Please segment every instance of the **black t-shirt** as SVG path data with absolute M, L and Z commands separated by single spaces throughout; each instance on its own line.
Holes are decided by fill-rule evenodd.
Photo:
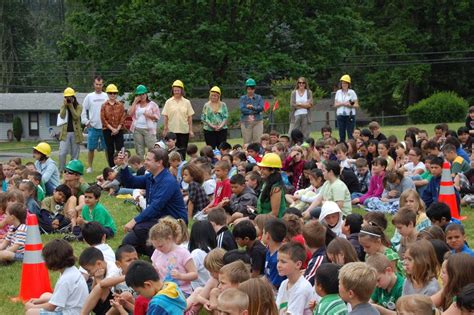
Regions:
M 256 240 L 251 248 L 248 248 L 247 251 L 251 259 L 251 270 L 254 271 L 258 271 L 260 275 L 261 274 L 264 274 L 265 263 L 266 257 L 266 247 L 258 240 Z
M 67 109 L 68 113 L 68 117 L 67 128 L 67 132 L 74 132 L 73 121 L 71 112 L 69 108 Z
M 343 168 L 342 172 L 341 173 L 340 179 L 345 183 L 351 194 L 355 192 L 361 192 L 361 189 L 359 181 L 352 169 L 348 168 Z
M 218 248 L 222 248 L 228 251 L 235 249 L 239 248 L 238 247 L 233 236 L 231 232 L 229 231 L 227 226 L 223 226 L 217 233 L 216 239 L 217 241 L 217 246 Z
M 381 133 L 376 137 L 373 138 L 379 141 L 379 142 L 383 140 L 387 140 L 387 137 L 382 133 Z

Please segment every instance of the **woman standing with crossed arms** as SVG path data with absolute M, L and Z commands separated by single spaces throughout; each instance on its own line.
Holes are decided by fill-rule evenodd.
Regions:
M 203 124 L 204 134 L 206 145 L 208 145 L 215 149 L 223 142 L 226 142 L 227 138 L 227 126 L 228 112 L 227 105 L 221 101 L 221 91 L 219 87 L 215 86 L 210 89 L 209 101 L 204 105 L 201 116 L 201 120 Z
M 164 106 L 162 113 L 164 120 L 163 138 L 170 131 L 176 134 L 177 138 L 176 145 L 184 161 L 186 155 L 186 151 L 189 139 L 189 138 L 194 136 L 192 125 L 192 116 L 194 115 L 194 111 L 189 100 L 184 97 L 184 83 L 180 80 L 176 80 L 172 85 L 172 97 L 167 100 Z

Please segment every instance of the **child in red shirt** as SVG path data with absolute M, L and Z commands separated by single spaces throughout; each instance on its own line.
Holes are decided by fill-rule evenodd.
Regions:
M 260 156 L 260 145 L 257 143 L 250 143 L 247 147 L 248 161 L 252 163 L 260 163 L 262 159 L 262 156 Z
M 215 208 L 217 208 L 221 202 L 224 198 L 230 198 L 232 194 L 231 186 L 230 181 L 228 178 L 228 173 L 231 167 L 230 163 L 224 160 L 217 162 L 214 169 L 217 181 L 216 188 L 214 194 L 214 198 L 212 202 L 205 208 L 203 210 L 204 213 L 208 213 Z

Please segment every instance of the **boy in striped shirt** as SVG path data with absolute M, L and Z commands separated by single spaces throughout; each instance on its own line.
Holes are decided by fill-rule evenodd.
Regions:
M 11 226 L 10 227 L 4 239 L 0 244 L 0 262 L 13 261 L 23 261 L 24 249 L 26 239 L 27 227 L 25 224 L 27 213 L 25 205 L 21 203 L 15 203 L 8 206 L 6 213 L 5 223 Z
M 316 293 L 322 297 L 315 310 L 314 315 L 344 315 L 348 314 L 347 307 L 344 301 L 339 297 L 338 276 L 340 266 L 333 264 L 322 264 L 316 271 L 315 277 L 316 287 Z

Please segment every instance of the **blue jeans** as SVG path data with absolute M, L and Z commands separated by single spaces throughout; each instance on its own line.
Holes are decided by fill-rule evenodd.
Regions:
M 98 129 L 90 127 L 88 130 L 87 148 L 89 151 L 93 151 L 97 149 L 98 151 L 102 151 L 103 150 L 105 145 L 105 141 L 102 129 Z
M 338 126 L 340 142 L 345 142 L 346 138 L 346 131 L 348 139 L 352 139 L 354 137 L 352 136 L 355 126 L 355 116 L 343 115 L 337 115 L 337 126 Z
M 357 198 L 359 198 L 364 195 L 363 193 L 355 192 L 354 191 L 351 195 L 351 200 L 353 200 Z

